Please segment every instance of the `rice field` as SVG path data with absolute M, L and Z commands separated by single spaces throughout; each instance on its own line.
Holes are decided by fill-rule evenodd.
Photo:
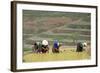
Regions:
M 42 62 L 47 61 L 45 62 L 50 61 L 58 61 L 71 60 L 79 60 L 90 59 L 90 56 L 88 52 L 86 51 L 81 52 L 79 53 L 75 51 L 75 48 L 63 48 L 63 50 L 59 50 L 62 52 L 58 53 L 52 53 L 50 49 L 49 53 L 41 54 L 43 53 L 33 53 L 30 51 L 28 51 L 24 52 L 23 61 L 24 62 Z

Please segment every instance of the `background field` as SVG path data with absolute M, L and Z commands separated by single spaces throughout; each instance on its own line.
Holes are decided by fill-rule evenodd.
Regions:
M 91 42 L 91 25 L 90 21 L 91 17 L 89 16 L 92 14 L 88 13 L 83 13 L 67 12 L 61 12 L 45 11 L 35 11 L 27 10 L 23 10 L 23 44 L 23 61 L 26 62 L 42 61 L 46 61 L 61 60 L 75 60 L 84 59 L 88 59 L 90 58 L 90 54 L 89 53 L 85 51 L 81 53 L 79 54 L 81 55 L 77 55 L 76 51 L 75 53 L 76 46 L 76 43 L 79 42 L 87 42 L 89 46 L 91 45 L 90 40 Z M 51 50 L 50 53 L 43 55 L 45 54 L 35 54 L 31 52 L 32 50 L 33 43 L 36 41 L 40 41 L 44 40 L 44 39 L 49 41 L 49 45 L 52 46 L 53 42 L 56 39 L 64 45 L 59 49 L 63 50 L 67 50 L 57 54 L 52 54 Z M 63 48 L 63 46 L 66 46 L 66 48 Z M 73 49 L 74 51 L 72 51 Z M 41 58 L 42 56 L 42 60 Z

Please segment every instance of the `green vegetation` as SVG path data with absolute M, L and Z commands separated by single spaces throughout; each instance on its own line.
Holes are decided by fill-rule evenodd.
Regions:
M 27 52 L 28 51 L 32 51 L 32 48 L 24 48 L 23 51 Z
M 86 25 L 82 24 L 84 25 L 80 24 L 71 24 L 66 27 L 77 29 L 90 29 L 91 28 L 90 25 Z

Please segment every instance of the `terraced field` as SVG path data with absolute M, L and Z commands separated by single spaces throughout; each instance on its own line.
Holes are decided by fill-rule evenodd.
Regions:
M 27 45 L 32 46 L 33 42 L 36 41 L 40 41 L 45 39 L 49 41 L 52 45 L 54 39 L 58 39 L 59 41 L 64 43 L 67 46 L 71 46 L 75 45 L 78 41 L 82 41 L 82 42 L 86 41 L 86 42 L 90 43 L 91 34 L 90 29 L 91 31 L 90 20 L 90 14 L 86 13 L 73 13 L 65 12 L 67 13 L 61 12 L 57 12 L 41 11 L 34 11 L 24 10 L 23 13 L 23 33 L 24 45 L 23 43 L 24 48 L 30 48 L 25 46 Z M 74 42 L 75 41 L 77 42 Z
M 35 11 L 27 10 L 23 10 L 23 50 L 24 52 L 31 51 L 33 43 L 36 41 L 48 40 L 50 45 L 52 46 L 54 40 L 56 39 L 64 45 L 62 46 L 73 46 L 75 47 L 77 42 L 87 42 L 89 46 L 91 43 L 90 44 L 91 38 L 90 40 L 91 36 L 91 25 L 90 20 L 91 18 L 89 13 L 84 13 L 62 12 L 56 12 L 52 11 L 54 12 L 48 11 Z

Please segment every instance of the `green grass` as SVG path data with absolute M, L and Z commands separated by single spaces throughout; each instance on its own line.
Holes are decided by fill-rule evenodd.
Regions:
M 45 54 L 38 54 L 30 52 L 26 54 L 24 54 L 23 58 L 23 62 L 38 62 L 51 61 L 56 61 L 69 60 L 77 60 L 90 59 L 90 55 L 85 51 L 79 53 L 74 51 L 76 50 L 72 49 L 67 49 L 59 53 L 54 53 L 50 52 Z M 27 52 L 27 51 L 26 50 L 26 52 Z
M 46 34 L 45 35 L 41 34 L 39 35 L 40 37 L 47 38 L 57 39 L 61 40 L 66 39 L 73 39 L 73 36 L 75 36 L 75 33 L 74 33 L 70 35 L 66 35 L 67 33 L 63 35 L 57 34 L 59 35 L 56 35 L 52 34 L 54 35 Z M 86 37 L 88 36 L 82 36 L 79 34 L 76 35 L 78 36 L 74 37 L 78 40 L 90 40 L 90 36 Z
M 92 27 L 89 25 L 80 25 L 82 24 L 78 25 L 77 24 L 73 25 L 75 24 L 71 24 L 67 26 L 67 27 L 75 29 L 90 29 Z
M 26 51 L 26 54 L 28 50 L 29 51 L 33 49 L 31 48 L 24 48 L 23 51 Z

